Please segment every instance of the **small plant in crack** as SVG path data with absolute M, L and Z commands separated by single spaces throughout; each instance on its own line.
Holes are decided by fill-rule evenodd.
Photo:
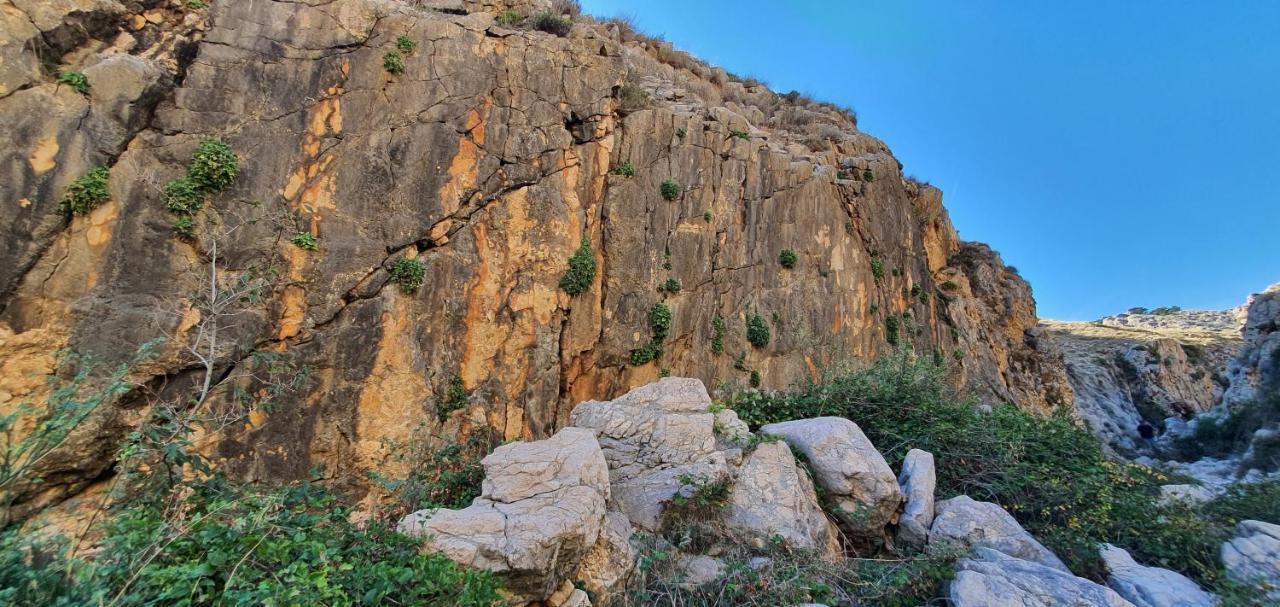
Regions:
M 882 261 L 877 257 L 872 256 L 870 260 L 870 268 L 874 278 L 877 283 L 883 279 L 884 275 L 884 266 Z
M 669 277 L 658 287 L 658 291 L 674 294 L 680 292 L 681 288 L 681 284 L 679 280 L 673 277 Z
M 232 149 L 220 139 L 206 138 L 198 144 L 187 169 L 187 174 L 166 184 L 162 191 L 164 202 L 169 211 L 179 216 L 173 226 L 174 232 L 181 238 L 194 238 L 195 217 L 203 208 L 207 195 L 224 190 L 234 182 L 239 173 L 239 159 Z
M 759 388 L 762 382 L 760 372 L 757 370 L 752 370 L 750 373 L 749 383 L 752 388 Z
M 172 227 L 173 232 L 179 237 L 185 239 L 192 239 L 195 235 L 195 219 L 190 215 L 182 215 L 174 220 Z
M 422 286 L 425 276 L 425 269 L 422 263 L 416 259 L 402 257 L 397 259 L 390 270 L 390 280 L 398 285 L 405 294 L 411 294 L 415 292 Z
M 875 175 L 871 169 L 865 169 L 862 174 L 863 180 L 869 182 L 873 182 L 875 179 Z
M 708 210 L 704 212 L 703 217 L 704 221 L 708 223 L 712 222 L 713 216 L 711 211 L 709 210 Z
M 109 169 L 104 166 L 97 166 L 81 177 L 77 179 L 68 186 L 59 204 L 61 210 L 65 213 L 73 215 L 85 215 L 111 198 L 108 187 L 109 177 Z
M 569 266 L 559 282 L 560 288 L 570 295 L 575 296 L 587 290 L 593 282 L 597 271 L 596 261 L 588 238 L 583 236 L 580 246 L 570 258 L 568 262 Z
M 395 44 L 397 51 L 405 55 L 412 54 L 416 48 L 416 44 L 413 39 L 406 35 L 401 35 L 397 37 Z
M 393 50 L 385 53 L 383 57 L 383 66 L 386 71 L 393 75 L 400 75 L 404 73 L 406 68 L 403 57 L 398 51 Z
M 545 11 L 535 15 L 531 21 L 531 25 L 534 29 L 552 34 L 560 37 L 564 37 L 568 35 L 572 28 L 572 19 L 564 15 L 558 15 L 550 11 Z
M 675 133 L 678 138 L 684 139 L 687 133 L 685 127 L 678 127 Z
M 680 184 L 672 179 L 665 179 L 660 186 L 660 192 L 663 198 L 668 201 L 673 201 L 679 197 L 682 191 Z
M 672 314 L 670 308 L 661 302 L 654 304 L 650 309 L 648 316 L 651 333 L 651 340 L 643 346 L 631 352 L 631 360 L 634 365 L 643 365 L 661 356 L 662 352 L 662 342 L 669 333 L 672 320 Z
M 170 182 L 164 187 L 163 194 L 166 206 L 170 212 L 187 215 L 194 215 L 202 209 L 204 204 L 205 193 L 193 182 L 189 178 L 183 177 Z
M 295 246 L 301 249 L 309 251 L 314 251 L 318 250 L 318 240 L 309 232 L 299 232 L 292 237 L 290 241 Z
M 89 81 L 86 75 L 78 71 L 61 71 L 57 77 L 57 82 L 68 86 L 80 94 L 88 94 L 90 87 Z
M 634 166 L 630 161 L 619 164 L 613 171 L 614 174 L 626 177 L 630 177 L 634 176 L 636 171 Z
M 733 137 L 744 140 L 750 140 L 751 136 L 749 132 L 730 129 L 730 136 Z

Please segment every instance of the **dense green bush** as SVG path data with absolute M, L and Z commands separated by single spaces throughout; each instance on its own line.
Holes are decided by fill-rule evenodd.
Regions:
M 417 291 L 423 284 L 425 277 L 425 268 L 419 260 L 401 257 L 393 265 L 390 270 L 390 280 L 398 285 L 405 294 L 411 294 Z
M 885 337 L 888 344 L 896 346 L 899 342 L 900 326 L 900 322 L 897 316 L 891 315 L 885 318 Z
M 393 75 L 399 75 L 403 74 L 406 68 L 402 55 L 397 51 L 392 50 L 385 53 L 383 57 L 383 66 L 385 71 Z
M 85 215 L 106 201 L 110 200 L 110 193 L 108 188 L 109 176 L 109 169 L 104 166 L 97 166 L 68 186 L 59 204 L 63 212 L 72 215 Z
M 680 196 L 682 189 L 680 185 L 672 179 L 665 179 L 660 186 L 660 192 L 664 200 L 673 201 Z
M 884 277 L 884 269 L 883 262 L 877 257 L 870 257 L 870 267 L 875 281 L 878 282 Z
M 746 336 L 749 343 L 758 348 L 762 348 L 768 345 L 771 337 L 770 329 L 764 318 L 757 314 L 753 314 L 747 317 L 746 326 Z
M 219 192 L 229 187 L 239 173 L 239 162 L 235 153 L 222 140 L 206 138 L 198 144 L 188 168 L 187 178 L 198 188 L 207 193 Z
M 724 351 L 724 338 L 726 331 L 726 323 L 722 316 L 717 315 L 713 320 L 712 325 L 713 331 L 711 343 L 711 349 L 714 354 L 722 354 Z
M 469 394 L 460 376 L 454 375 L 443 393 L 437 396 L 435 406 L 438 420 L 443 423 L 453 411 L 464 409 L 469 400 Z
M 350 512 L 323 489 L 305 484 L 266 489 L 238 487 L 216 479 L 192 484 L 185 498 L 178 503 L 179 517 L 159 503 L 139 503 L 121 511 L 108 525 L 103 547 L 92 562 L 67 561 L 51 544 L 37 547 L 43 557 L 32 560 L 22 554 L 29 540 L 18 538 L 11 529 L 0 540 L 0 596 L 17 605 L 108 605 L 131 606 L 170 605 L 210 606 L 399 604 L 480 607 L 500 604 L 495 580 L 487 573 L 463 569 L 439 554 L 422 554 L 421 544 L 374 520 L 363 529 L 348 520 Z
M 416 44 L 413 39 L 406 35 L 399 35 L 396 40 L 396 47 L 399 52 L 407 55 L 413 53 L 416 48 Z
M 596 261 L 588 238 L 583 236 L 580 246 L 570 258 L 568 262 L 569 267 L 561 278 L 559 285 L 561 289 L 573 297 L 584 292 L 593 284 L 597 269 Z
M 661 356 L 663 351 L 662 342 L 669 333 L 672 321 L 672 314 L 670 308 L 662 302 L 653 304 L 648 314 L 651 334 L 651 338 L 649 342 L 640 348 L 631 351 L 631 362 L 636 365 L 643 365 Z
M 673 277 L 668 277 L 663 283 L 659 285 L 658 290 L 660 292 L 664 292 L 673 294 L 680 292 L 682 286 L 679 280 Z
M 1107 460 L 1098 441 L 1065 408 L 1044 417 L 1001 404 L 986 412 L 948 386 L 946 368 L 930 357 L 917 358 L 902 349 L 868 367 L 785 393 L 743 393 L 728 403 L 752 427 L 779 421 L 829 415 L 846 417 L 856 422 L 896 469 L 908 449 L 920 448 L 936 455 L 939 499 L 962 494 L 1001 504 L 1077 573 L 1099 580 L 1102 574 L 1096 551 L 1097 543 L 1108 542 L 1127 548 L 1138 561 L 1180 571 L 1211 587 L 1224 587 L 1216 557 L 1217 547 L 1236 520 L 1246 517 L 1277 521 L 1274 497 L 1280 496 L 1280 482 L 1239 489 L 1199 510 L 1184 505 L 1159 506 L 1159 486 L 1170 481 L 1156 470 Z
M 630 177 L 634 176 L 636 171 L 634 166 L 630 161 L 619 164 L 614 170 L 613 173 L 621 176 Z
M 783 249 L 779 255 L 779 263 L 785 268 L 789 269 L 794 267 L 798 259 L 796 253 L 791 249 Z

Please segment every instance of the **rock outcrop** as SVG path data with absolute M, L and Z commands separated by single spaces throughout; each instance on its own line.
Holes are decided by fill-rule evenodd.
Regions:
M 936 506 L 936 517 L 930 530 L 928 539 L 930 544 L 956 543 L 965 546 L 989 549 L 1000 552 L 1019 560 L 1032 562 L 1051 569 L 1070 573 L 1060 559 L 1022 528 L 1012 516 L 997 504 L 986 502 L 978 502 L 966 495 L 938 502 Z
M 610 496 L 607 464 L 591 430 L 570 427 L 543 441 L 501 446 L 483 460 L 485 474 L 481 495 L 465 510 L 423 510 L 403 519 L 398 529 L 410 536 L 427 538 L 427 546 L 464 565 L 496 572 L 502 577 L 505 588 L 522 601 L 548 600 L 573 575 L 601 538 L 606 525 L 606 509 Z M 605 543 L 617 542 L 606 533 Z M 612 576 L 603 572 L 596 577 L 604 579 Z M 605 546 L 606 553 L 616 549 Z
M 863 536 L 880 536 L 887 525 L 896 515 L 903 498 L 896 478 L 881 454 L 853 421 L 839 417 L 823 417 L 764 425 L 758 430 L 761 434 L 779 437 L 809 461 L 818 483 L 825 491 L 827 497 L 838 509 L 843 524 L 854 533 Z
M 1217 603 L 1215 597 L 1201 588 L 1198 584 L 1181 574 L 1165 569 L 1140 565 L 1123 549 L 1108 544 L 1103 546 L 1100 555 L 1108 572 L 1107 585 L 1137 607 L 1214 607 Z
M 41 492 L 19 497 L 32 505 L 58 501 L 110 476 L 112 452 L 158 401 L 179 402 L 210 375 L 209 407 L 234 414 L 238 395 L 266 390 L 251 367 L 269 352 L 275 367 L 298 371 L 265 409 L 201 441 L 228 473 L 251 480 L 319 479 L 357 491 L 392 455 L 386 445 L 492 426 L 506 438 L 543 439 L 566 425 L 574 402 L 615 396 L 669 371 L 713 383 L 746 382 L 754 370 L 765 386 L 783 386 L 845 357 L 869 359 L 909 339 L 919 352 L 967 351 L 960 375 L 979 392 L 1035 409 L 1069 398 L 1060 364 L 1037 331 L 1030 289 L 986 247 L 959 242 L 936 189 L 907 178 L 884 143 L 858 130 L 851 115 L 832 106 L 776 94 L 618 26 L 579 16 L 566 36 L 496 24 L 498 12 L 541 10 L 547 0 L 418 2 L 387 0 L 214 2 L 206 10 L 181 3 L 5 0 L 0 11 L 0 132 L 10 144 L 0 154 L 7 178 L 0 182 L 0 326 L 49 353 L 67 347 L 112 368 L 154 337 L 168 337 L 159 357 L 135 368 L 131 379 L 144 388 L 112 400 L 66 448 L 72 456 L 45 459 Z M 224 140 L 238 157 L 239 175 L 227 190 L 210 196 L 179 238 L 163 195 L 205 137 Z M 85 215 L 65 215 L 58 203 L 69 185 L 98 165 L 109 168 L 108 198 Z M 209 314 L 202 301 L 211 271 L 225 285 L 252 277 L 255 296 L 231 317 Z M 558 288 L 569 258 L 585 241 L 597 270 L 573 297 Z M 194 361 L 186 349 L 215 322 L 219 341 L 206 365 Z M 389 279 L 403 258 L 421 264 L 424 285 L 415 289 Z M 45 67 L 87 75 L 87 95 L 52 80 Z M 415 44 L 394 74 L 383 65 L 401 35 Z M 772 338 L 757 347 L 746 339 L 747 321 L 767 323 Z M 649 311 L 661 302 L 671 314 L 656 343 Z M 18 403 L 17 378 L 0 377 L 5 411 Z M 53 372 L 56 362 L 40 357 L 28 361 L 41 373 Z M 796 252 L 794 268 L 776 262 L 784 248 Z M 0 341 L 0 361 L 20 354 Z M 660 192 L 667 180 L 678 186 L 668 201 Z
M 954 607 L 1001 607 L 1013 605 L 1024 607 L 1134 607 L 1134 605 L 1109 588 L 1072 575 L 1064 570 L 1013 557 L 1000 551 L 980 547 L 974 550 L 974 557 L 959 561 L 956 566 L 957 572 L 949 586 L 948 597 Z
M 690 479 L 707 485 L 727 480 L 730 473 L 725 452 L 718 447 L 715 432 L 715 414 L 710 412 L 711 401 L 702 382 L 695 379 L 668 378 L 637 388 L 612 401 L 587 401 L 575 408 L 571 417 L 572 425 L 595 430 L 607 461 L 614 496 L 624 514 L 638 527 L 652 531 L 659 530 L 664 509 L 678 492 L 690 490 Z
M 725 519 L 732 532 L 748 537 L 766 541 L 778 536 L 789 546 L 818 553 L 830 559 L 837 558 L 842 554 L 835 524 L 828 520 L 817 500 L 812 482 L 799 467 L 786 443 L 760 443 L 745 459 L 737 474 Z

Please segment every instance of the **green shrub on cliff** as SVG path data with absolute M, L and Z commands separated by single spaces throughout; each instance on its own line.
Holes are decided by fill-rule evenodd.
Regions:
M 570 295 L 575 296 L 584 292 L 592 285 L 596 274 L 597 267 L 593 252 L 588 238 L 583 236 L 580 246 L 570 258 L 568 262 L 569 267 L 561 278 L 559 284 L 560 288 Z
M 537 30 L 553 34 L 560 37 L 568 36 L 572 28 L 572 21 L 570 17 L 553 13 L 549 11 L 544 11 L 533 16 L 531 20 L 531 26 Z
M 399 75 L 403 74 L 406 68 L 402 55 L 397 51 L 392 50 L 385 53 L 383 57 L 383 66 L 385 71 L 393 75 Z
M 89 80 L 82 72 L 76 71 L 61 71 L 57 77 L 57 82 L 68 86 L 80 94 L 88 94 L 90 87 Z
M 794 267 L 798 259 L 797 254 L 791 249 L 783 249 L 779 255 L 779 263 L 785 268 L 789 269 Z
M 660 193 L 665 200 L 673 201 L 680 196 L 682 189 L 679 183 L 671 179 L 665 179 L 660 185 Z
M 110 200 L 110 193 L 108 188 L 109 170 L 106 166 L 97 166 L 68 186 L 59 204 L 63 212 L 72 215 L 85 215 L 106 201 Z
M 400 257 L 392 266 L 389 272 L 391 281 L 397 284 L 405 294 L 411 294 L 415 292 L 422 286 L 425 276 L 425 269 L 421 262 L 415 259 Z
M 746 336 L 749 343 L 758 348 L 762 348 L 768 345 L 771 336 L 769 327 L 764 318 L 757 314 L 752 314 L 747 318 L 746 325 Z

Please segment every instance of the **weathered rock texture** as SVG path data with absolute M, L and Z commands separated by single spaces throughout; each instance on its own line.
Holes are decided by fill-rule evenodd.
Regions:
M 1022 528 L 1010 514 L 998 505 L 990 502 L 978 502 L 967 496 L 959 496 L 937 503 L 936 517 L 930 530 L 928 539 L 931 544 L 957 543 L 965 546 L 985 548 L 1001 552 L 1015 558 L 1065 572 L 1069 571 L 1060 559 Z
M 1237 524 L 1236 535 L 1233 539 L 1223 543 L 1220 548 L 1220 558 L 1227 573 L 1232 579 L 1240 583 L 1260 586 L 1266 590 L 1268 598 L 1280 601 L 1280 526 L 1260 521 L 1246 520 Z
M 400 531 L 415 537 L 427 537 L 427 546 L 462 564 L 499 573 L 506 589 L 525 601 L 545 600 L 558 590 L 562 582 L 577 572 L 585 556 L 593 552 L 606 526 L 606 508 L 610 493 L 607 465 L 591 430 L 570 427 L 547 440 L 501 446 L 483 460 L 485 475 L 481 496 L 463 510 L 425 510 L 409 515 L 399 524 Z M 610 577 L 623 572 L 605 572 L 597 577 Z M 604 534 L 606 544 L 618 541 Z
M 1109 588 L 1075 576 L 1064 570 L 1044 566 L 1039 563 L 1023 560 L 992 549 L 979 547 L 974 552 L 974 557 L 959 561 L 955 578 L 949 584 L 948 597 L 954 607 L 1135 607 L 1131 603 Z
M 905 499 L 904 508 L 899 520 L 897 535 L 898 540 L 908 547 L 920 548 L 925 545 L 935 514 L 936 467 L 933 455 L 928 452 L 913 448 L 905 455 L 898 481 Z
M 1216 603 L 1215 597 L 1202 589 L 1193 581 L 1178 573 L 1165 569 L 1140 565 L 1124 549 L 1107 544 L 1102 547 L 1100 554 L 1108 573 L 1107 585 L 1137 607 L 1213 607 Z
M 170 337 L 161 356 L 135 370 L 140 389 L 106 406 L 60 456 L 45 461 L 43 494 L 22 496 L 27 502 L 55 501 L 109 475 L 114 448 L 158 397 L 173 401 L 207 372 L 183 349 L 211 318 L 197 314 L 212 256 L 224 282 L 251 272 L 265 282 L 257 300 L 221 326 L 212 362 L 213 409 L 234 409 L 233 385 L 252 395 L 262 388 L 244 372 L 261 350 L 307 375 L 272 408 L 201 442 L 233 474 L 252 479 L 320 478 L 359 489 L 366 470 L 388 464 L 392 445 L 492 425 L 507 438 L 541 438 L 566 425 L 573 402 L 614 396 L 657 377 L 663 368 L 715 384 L 747 381 L 749 369 L 768 386 L 782 386 L 843 358 L 870 358 L 888 349 L 887 318 L 896 318 L 899 339 L 926 353 L 966 352 L 960 376 L 979 393 L 1034 409 L 1070 398 L 1059 358 L 1038 330 L 1028 285 L 984 246 L 959 242 L 935 188 L 908 179 L 884 143 L 859 131 L 848 113 L 746 83 L 616 25 L 579 17 L 568 37 L 495 25 L 497 11 L 541 8 L 546 1 L 222 0 L 197 11 L 180 2 L 92 0 L 0 0 L 0 133 L 8 143 L 0 157 L 0 299 L 0 359 L 45 373 L 55 366 L 48 353 L 66 346 L 111 366 L 154 337 Z M 192 239 L 175 238 L 160 194 L 205 136 L 223 139 L 239 154 L 241 171 L 231 189 L 209 198 Z M 111 167 L 110 200 L 86 216 L 67 218 L 57 208 L 64 187 L 99 163 Z M 600 270 L 587 290 L 573 298 L 557 288 L 568 257 L 586 239 Z M 633 366 L 630 353 L 650 341 L 649 308 L 664 299 L 674 315 L 659 361 Z M 410 295 L 388 282 L 388 268 L 403 256 L 423 263 L 427 283 Z M 90 75 L 88 96 L 53 82 L 40 61 Z M 387 73 L 382 60 L 402 34 L 417 43 L 400 76 Z M 465 407 L 439 420 L 434 408 L 457 377 L 469 395 Z M 747 344 L 744 326 L 751 314 L 767 320 L 773 337 L 763 348 Z M 25 377 L 0 377 L 1 408 L 21 397 Z M 299 231 L 316 236 L 320 249 L 310 253 L 288 242 Z M 724 355 L 712 354 L 715 318 L 724 318 Z M 781 249 L 794 249 L 799 262 L 790 270 L 776 262 Z M 658 195 L 667 178 L 683 186 L 673 201 Z M 669 277 L 682 283 L 678 293 L 656 291 Z M 611 173 L 624 162 L 636 168 L 633 178 Z
M 815 552 L 832 559 L 842 556 L 836 526 L 828 520 L 817 500 L 812 482 L 799 467 L 787 445 L 780 442 L 759 444 L 745 459 L 739 470 L 725 517 L 730 529 L 743 535 L 767 541 L 776 536 L 792 547 Z

